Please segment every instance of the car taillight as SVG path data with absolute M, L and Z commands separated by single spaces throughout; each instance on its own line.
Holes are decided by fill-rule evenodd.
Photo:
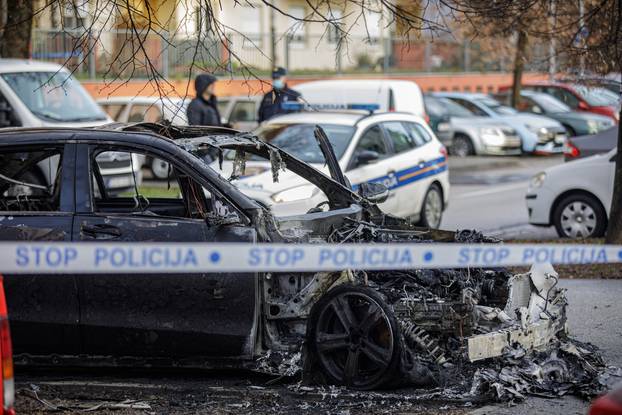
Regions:
M 439 150 L 441 155 L 445 157 L 447 157 L 448 156 L 448 152 L 446 147 L 443 145 L 441 145 L 440 150 Z
M 580 156 L 580 150 L 569 140 L 568 139 L 564 145 L 564 155 L 570 158 L 576 158 Z
M 424 115 L 424 119 L 429 126 L 430 123 L 430 118 L 428 114 L 426 112 Z
M 2 373 L 2 380 L 1 389 L 3 401 L 3 415 L 14 415 L 14 382 L 13 365 L 12 348 L 9 323 L 2 276 L 0 276 L 0 361 Z

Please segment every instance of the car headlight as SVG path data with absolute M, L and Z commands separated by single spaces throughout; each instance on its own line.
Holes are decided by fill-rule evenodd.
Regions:
M 446 122 L 439 122 L 437 126 L 437 131 L 440 132 L 445 132 L 450 130 L 451 128 L 451 127 L 450 123 Z
M 539 172 L 539 173 L 535 175 L 531 178 L 530 185 L 530 189 L 535 189 L 540 188 L 543 184 L 546 178 L 546 173 L 544 172 Z
M 272 200 L 273 200 L 277 203 L 289 202 L 294 201 L 310 198 L 314 195 L 317 188 L 314 185 L 307 184 L 303 185 L 284 190 L 271 196 Z
M 587 123 L 588 133 L 590 134 L 594 134 L 598 132 L 599 128 L 599 126 L 597 122 L 593 120 L 588 120 Z

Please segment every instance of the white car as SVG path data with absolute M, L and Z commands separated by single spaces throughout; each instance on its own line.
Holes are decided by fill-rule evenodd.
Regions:
M 528 209 L 530 223 L 539 226 L 549 226 L 554 225 L 560 237 L 582 238 L 603 236 L 606 230 L 612 199 L 614 177 L 616 148 L 606 153 L 597 155 L 555 166 L 533 176 L 526 195 L 526 201 Z
M 427 120 L 421 89 L 415 82 L 403 80 L 380 79 L 358 80 L 330 79 L 328 80 L 306 82 L 293 86 L 293 89 L 301 93 L 303 102 L 313 105 L 331 103 L 337 107 L 353 102 L 361 104 L 371 104 L 378 105 L 381 112 L 406 112 L 420 117 Z
M 179 125 L 183 126 L 188 125 L 186 113 L 186 108 L 190 101 L 189 99 L 162 97 L 155 96 L 149 97 L 138 96 L 136 97 L 111 97 L 97 100 L 97 102 L 111 118 L 118 122 L 126 123 L 143 122 L 157 122 L 168 121 L 175 125 Z
M 370 114 L 335 112 L 303 112 L 274 117 L 253 132 L 259 137 L 283 149 L 320 170 L 327 171 L 322 153 L 314 135 L 315 126 L 320 125 L 328 136 L 340 165 L 354 190 L 363 182 L 381 182 L 390 189 L 389 198 L 379 206 L 384 212 L 409 219 L 427 227 L 438 228 L 449 197 L 449 186 L 447 166 L 446 149 L 437 139 L 422 118 L 413 115 L 401 113 Z M 327 198 L 319 189 L 293 173 L 282 170 L 277 159 L 269 163 L 251 158 L 245 162 L 244 172 L 235 172 L 240 178 L 233 182 L 244 192 L 272 210 L 274 215 L 283 216 L 301 214 L 320 207 Z M 234 153 L 227 153 L 220 168 L 218 160 L 211 166 L 227 178 L 233 174 L 234 164 Z

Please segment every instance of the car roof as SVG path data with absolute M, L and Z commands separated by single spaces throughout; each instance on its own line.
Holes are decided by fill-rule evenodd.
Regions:
M 320 122 L 324 124 L 336 124 L 341 125 L 354 126 L 358 121 L 367 116 L 368 115 L 360 112 L 341 112 L 337 111 L 333 112 L 327 111 L 310 111 L 308 112 L 301 112 L 281 115 L 270 119 L 266 124 L 272 124 L 285 123 L 289 124 L 300 123 L 316 123 Z
M 455 92 L 436 92 L 431 95 L 437 97 L 454 97 L 467 99 L 488 98 L 490 97 L 486 94 L 482 93 L 477 93 Z
M 307 86 L 320 86 L 324 85 L 328 86 L 335 85 L 346 85 L 350 88 L 363 87 L 391 86 L 410 85 L 418 86 L 415 82 L 406 80 L 384 79 L 328 79 L 326 80 L 312 81 L 300 83 L 293 86 L 294 89 Z
M 300 123 L 313 124 L 319 123 L 324 124 L 332 124 L 348 126 L 355 126 L 363 120 L 372 122 L 377 119 L 380 121 L 398 120 L 398 119 L 415 121 L 419 122 L 423 122 L 421 118 L 417 115 L 405 112 L 384 112 L 364 113 L 360 111 L 341 112 L 337 111 L 310 111 L 281 115 L 271 119 L 265 124 L 277 124 L 281 123 L 288 124 Z
M 67 71 L 64 67 L 58 64 L 24 59 L 18 59 L 0 58 L 0 73 L 29 72 L 48 72 Z

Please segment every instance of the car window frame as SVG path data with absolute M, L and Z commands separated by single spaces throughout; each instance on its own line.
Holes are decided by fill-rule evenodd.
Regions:
M 49 214 L 66 216 L 75 214 L 75 200 L 74 196 L 75 190 L 75 144 L 64 142 L 57 142 L 51 143 L 43 141 L 41 142 L 33 142 L 21 144 L 13 144 L 0 146 L 0 150 L 4 153 L 34 151 L 29 149 L 40 147 L 46 147 L 55 146 L 62 147 L 60 156 L 61 156 L 59 167 L 61 170 L 59 204 L 58 210 L 48 211 L 36 210 L 38 211 L 4 211 L 0 210 L 0 216 L 4 216 L 8 214 L 12 216 L 49 216 Z
M 81 147 L 77 150 L 81 158 L 80 163 L 86 162 L 85 166 L 76 167 L 76 175 L 80 170 L 85 173 L 87 193 L 85 206 L 85 210 L 81 210 L 80 213 L 100 216 L 123 215 L 131 215 L 131 213 L 122 213 L 98 212 L 95 210 L 91 177 L 92 171 L 93 150 L 99 148 L 105 148 L 104 151 L 117 151 L 144 154 L 159 158 L 171 164 L 177 169 L 185 175 L 188 176 L 199 185 L 206 188 L 212 195 L 216 194 L 219 199 L 224 199 L 240 218 L 240 225 L 250 226 L 252 222 L 248 214 L 233 201 L 222 192 L 206 177 L 196 170 L 191 168 L 187 168 L 184 164 L 178 162 L 178 158 L 166 151 L 156 148 L 151 147 L 138 143 L 134 143 L 111 141 L 104 143 L 95 143 L 91 141 L 83 141 L 77 145 Z M 154 216 L 148 216 L 156 219 L 169 218 L 181 220 L 189 220 L 196 221 L 201 219 L 185 217 L 156 215 Z M 80 210 L 78 207 L 79 203 L 76 196 L 76 211 Z M 76 193 L 78 184 L 76 179 Z M 206 165 L 205 168 L 211 168 Z
M 247 100 L 235 100 L 232 105 L 228 117 L 228 122 L 234 123 L 241 122 L 257 122 L 257 105 L 255 101 L 249 99 Z M 234 119 L 233 116 L 235 113 L 235 107 L 241 104 L 251 104 L 253 107 L 253 111 L 250 112 L 252 119 L 250 120 L 242 120 Z
M 370 130 L 375 127 L 380 127 L 381 135 L 387 149 L 387 153 L 386 157 L 382 157 L 377 160 L 379 161 L 384 160 L 391 157 L 395 155 L 389 139 L 387 139 L 387 134 L 380 122 L 375 123 L 371 124 L 364 128 L 361 133 L 356 136 L 352 141 L 352 150 L 347 165 L 346 172 L 362 166 L 355 166 L 355 162 L 357 149 L 360 141 L 363 136 Z
M 408 121 L 402 120 L 386 120 L 379 123 L 382 127 L 385 133 L 385 138 L 388 139 L 389 143 L 391 147 L 391 156 L 395 156 L 403 154 L 418 148 L 421 147 L 415 143 L 415 147 L 410 147 L 409 149 L 398 152 L 395 147 L 395 144 L 387 128 L 386 124 L 393 123 L 400 124 L 408 136 L 408 131 L 405 123 Z M 424 146 L 427 142 L 421 145 Z

